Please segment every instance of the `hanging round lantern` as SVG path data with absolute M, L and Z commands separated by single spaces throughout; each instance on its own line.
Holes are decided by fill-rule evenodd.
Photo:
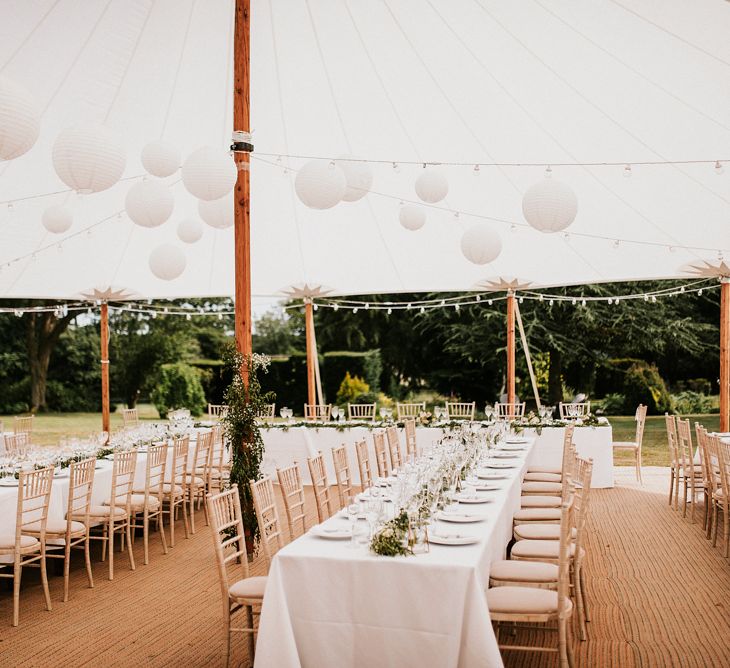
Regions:
M 73 225 L 73 215 L 71 210 L 64 206 L 60 205 L 51 205 L 42 213 L 42 225 L 47 231 L 56 234 L 61 234 L 67 231 Z
M 115 184 L 121 177 L 125 167 L 126 159 L 123 148 L 116 136 L 111 130 L 101 124 L 93 124 L 86 126 L 78 126 L 65 129 L 58 136 L 54 144 L 52 154 L 54 169 L 61 180 L 70 188 L 80 193 L 85 194 L 106 190 Z
M 144 168 L 151 175 L 162 178 L 173 175 L 179 168 L 181 159 L 180 150 L 174 145 L 169 142 L 158 140 L 149 143 L 142 149 L 141 156 L 141 161 Z
M 201 222 L 194 218 L 185 218 L 178 223 L 177 230 L 178 238 L 185 243 L 191 244 L 195 243 L 201 239 L 203 234 L 203 227 Z
M 566 183 L 547 177 L 532 186 L 525 192 L 522 202 L 523 215 L 530 226 L 539 231 L 546 233 L 550 233 L 562 231 L 572 224 L 577 214 L 578 203 L 575 193 Z
M 155 276 L 162 280 L 173 280 L 179 277 L 183 272 L 186 266 L 186 259 L 182 250 L 173 244 L 162 244 L 154 249 L 151 253 L 149 259 L 149 265 L 150 269 Z
M 125 209 L 130 219 L 139 226 L 151 228 L 159 226 L 166 222 L 172 214 L 174 207 L 174 199 L 172 193 L 162 182 L 155 180 L 139 181 L 128 190 L 125 200 Z
M 423 227 L 426 221 L 426 211 L 421 207 L 410 204 L 406 204 L 401 206 L 399 214 L 399 223 L 405 228 L 412 231 L 416 231 Z
M 489 225 L 482 223 L 478 223 L 466 230 L 462 236 L 461 241 L 461 250 L 466 259 L 475 264 L 480 265 L 488 264 L 497 258 L 501 252 L 502 248 L 502 242 L 500 237 Z
M 354 202 L 364 197 L 372 186 L 373 176 L 372 170 L 370 166 L 367 162 L 359 161 L 350 156 L 345 155 L 338 158 L 335 162 L 342 170 L 345 176 L 346 182 L 346 188 L 342 200 L 350 202 Z
M 27 152 L 35 143 L 38 137 L 40 129 L 40 115 L 34 98 L 25 88 L 5 76 L 0 76 L 0 160 L 11 160 Z
M 198 212 L 203 221 L 210 226 L 219 229 L 225 229 L 234 225 L 234 208 L 232 197 L 224 197 L 219 199 L 210 201 L 199 201 L 198 206 Z
M 237 180 L 237 169 L 233 158 L 223 149 L 205 146 L 191 153 L 185 161 L 182 167 L 182 180 L 187 190 L 198 199 L 208 201 L 222 198 L 232 190 Z
M 415 190 L 417 195 L 422 201 L 433 204 L 441 201 L 447 196 L 449 187 L 447 179 L 441 170 L 433 167 L 427 167 L 420 172 L 415 184 Z
M 340 202 L 344 197 L 347 187 L 346 177 L 341 167 L 334 163 L 320 160 L 312 160 L 304 165 L 296 175 L 295 188 L 298 198 L 308 207 L 321 210 L 331 208 Z

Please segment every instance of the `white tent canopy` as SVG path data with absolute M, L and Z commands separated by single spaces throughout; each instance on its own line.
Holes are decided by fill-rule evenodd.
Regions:
M 254 296 L 276 295 L 292 284 L 326 285 L 335 294 L 470 290 L 485 280 L 512 276 L 539 286 L 687 276 L 686 265 L 730 256 L 730 166 L 719 176 L 713 162 L 730 158 L 730 4 L 722 0 L 530 0 L 506 3 L 498 0 L 252 0 L 252 251 Z M 175 234 L 180 219 L 198 216 L 197 202 L 175 175 L 167 178 L 176 202 L 171 219 L 152 230 L 133 224 L 124 212 L 125 195 L 144 173 L 139 156 L 147 142 L 163 138 L 180 148 L 183 158 L 202 145 L 228 147 L 232 128 L 233 1 L 157 0 L 8 0 L 0 5 L 0 74 L 28 88 L 42 113 L 40 138 L 29 152 L 0 166 L 0 210 L 0 297 L 71 298 L 91 286 L 119 286 L 145 297 L 220 296 L 233 294 L 233 229 L 205 228 L 201 241 L 185 245 Z M 68 190 L 55 173 L 51 157 L 53 142 L 64 127 L 91 122 L 104 123 L 120 137 L 128 157 L 123 179 L 108 190 L 82 197 Z M 309 209 L 297 199 L 293 179 L 309 157 L 332 158 L 344 154 L 372 160 L 373 186 L 367 197 L 322 211 Z M 543 176 L 545 165 L 577 194 L 579 214 L 565 234 L 543 234 L 526 225 L 522 212 L 522 194 Z M 502 237 L 502 254 L 486 266 L 471 264 L 459 250 L 463 232 L 476 223 L 488 225 Z M 413 188 L 423 163 L 462 163 L 440 167 L 450 183 L 447 198 L 434 206 L 422 205 Z M 151 250 L 163 243 L 175 244 L 186 254 L 186 270 L 171 282 L 155 278 L 148 265 Z M 48 233 L 40 223 L 44 209 L 62 203 L 74 210 L 74 225 L 63 234 Z M 427 223 L 418 231 L 405 230 L 397 221 L 402 200 L 426 207 Z

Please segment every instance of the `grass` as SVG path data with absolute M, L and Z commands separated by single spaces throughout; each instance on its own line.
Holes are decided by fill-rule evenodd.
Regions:
M 101 413 L 45 413 L 36 415 L 34 423 L 34 443 L 41 445 L 56 445 L 63 436 L 84 437 L 101 430 Z M 644 464 L 650 466 L 668 466 L 669 462 L 664 416 L 649 416 L 646 421 L 642 452 Z M 633 440 L 635 432 L 635 422 L 633 416 L 613 416 L 608 419 L 613 427 L 613 441 L 622 441 Z M 711 431 L 719 431 L 719 415 L 715 414 L 683 416 L 689 417 L 692 422 L 699 421 Z M 140 420 L 159 420 L 159 415 L 151 404 L 138 404 Z M 623 453 L 615 455 L 615 465 L 632 465 L 630 454 Z M 114 431 L 122 426 L 121 413 L 116 412 L 111 415 L 111 427 Z M 0 416 L 0 421 L 4 422 L 4 430 L 12 430 L 13 416 Z

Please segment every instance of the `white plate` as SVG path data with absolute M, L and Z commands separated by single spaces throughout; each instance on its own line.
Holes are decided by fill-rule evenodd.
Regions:
M 480 471 L 476 473 L 478 478 L 484 480 L 500 480 L 507 479 L 509 476 L 505 474 L 499 473 L 492 471 Z
M 498 491 L 502 489 L 501 485 L 489 484 L 480 484 L 475 486 L 475 491 L 480 492 Z M 506 477 L 500 475 L 499 478 L 501 479 Z
M 0 479 L 0 486 L 7 487 L 18 487 L 19 485 L 19 480 L 14 478 L 4 478 Z
M 450 512 L 442 512 L 438 514 L 437 519 L 441 521 L 460 523 L 471 523 L 480 522 L 488 518 L 482 515 L 472 515 L 464 513 Z
M 501 446 L 500 445 L 499 450 L 507 452 L 522 452 L 526 449 L 523 445 L 509 444 L 505 444 Z
M 472 495 L 459 495 L 455 498 L 459 503 L 468 504 L 477 504 L 490 503 L 494 499 L 487 497 Z
M 518 467 L 514 464 L 506 462 L 490 462 L 485 465 L 486 468 L 491 469 L 514 469 Z
M 520 455 L 509 452 L 494 452 L 491 456 L 496 459 L 519 459 Z
M 327 539 L 336 540 L 349 540 L 352 535 L 351 529 L 348 527 L 332 527 L 316 526 L 311 529 L 311 533 L 316 536 Z
M 436 533 L 429 531 L 427 542 L 440 545 L 469 545 L 479 542 L 479 537 L 476 536 L 450 532 Z
M 529 442 L 529 439 L 528 439 L 524 437 L 510 437 L 503 441 L 507 444 L 525 444 Z

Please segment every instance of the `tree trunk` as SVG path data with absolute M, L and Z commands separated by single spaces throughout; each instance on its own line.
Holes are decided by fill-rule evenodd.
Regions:
M 47 382 L 47 375 L 51 356 L 60 336 L 74 318 L 76 314 L 68 313 L 60 318 L 52 312 L 30 312 L 23 316 L 26 322 L 26 346 L 30 370 L 31 390 L 31 413 L 47 410 L 46 394 Z
M 559 402 L 563 401 L 562 372 L 562 355 L 560 351 L 552 349 L 549 352 L 550 360 L 548 382 L 548 400 L 551 405 L 557 406 Z

